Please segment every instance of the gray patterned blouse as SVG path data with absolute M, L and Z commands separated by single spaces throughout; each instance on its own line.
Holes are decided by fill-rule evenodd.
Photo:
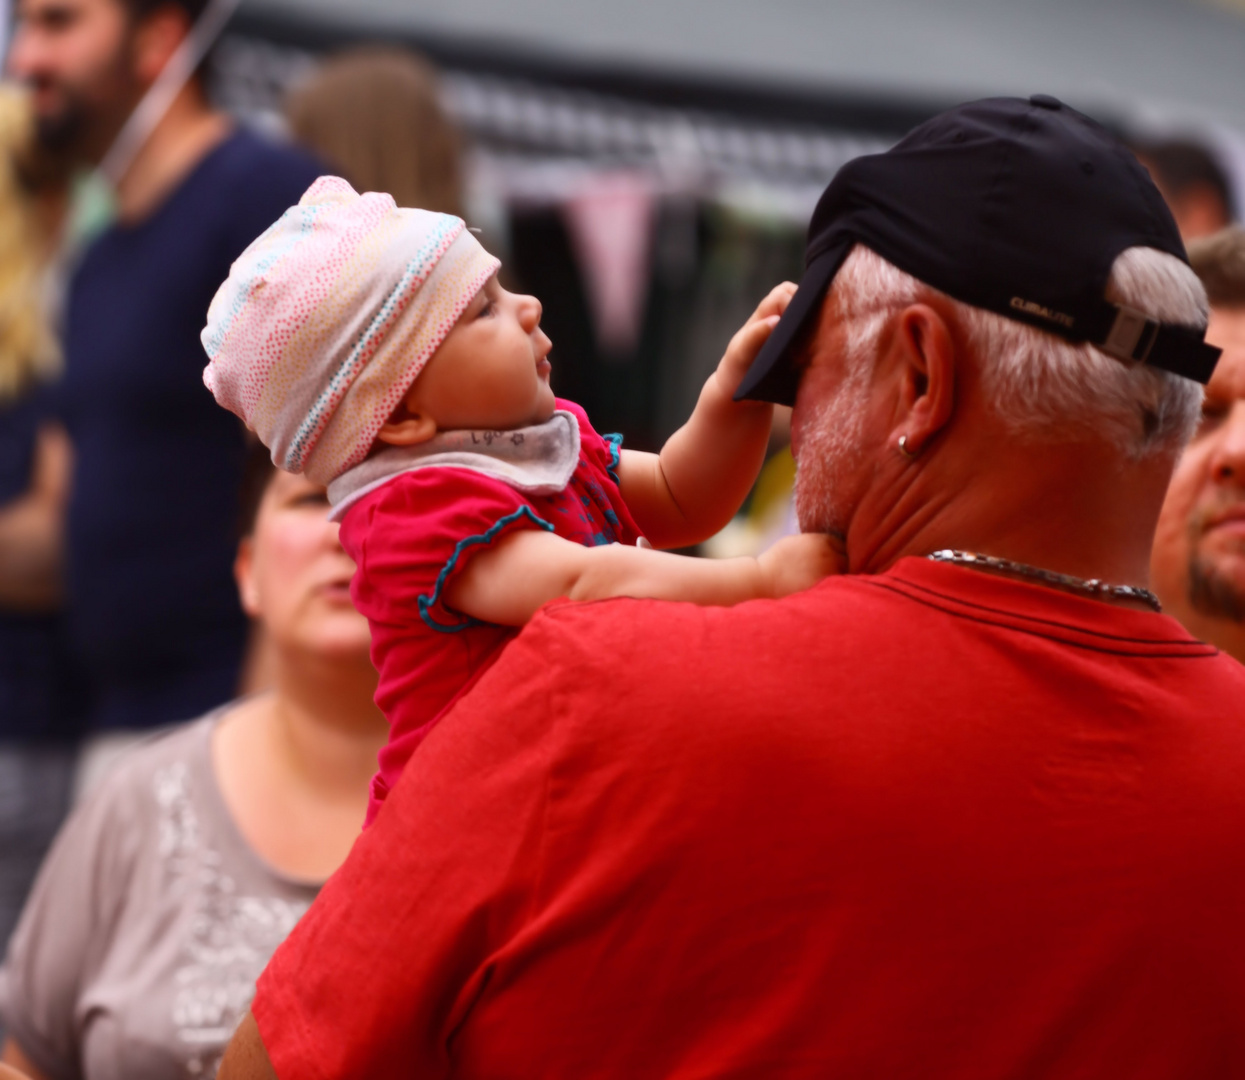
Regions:
M 166 1080 L 213 1077 L 226 1044 L 250 1002 L 258 974 L 317 894 L 318 885 L 286 879 L 263 862 L 243 839 L 226 808 L 211 766 L 210 737 L 221 712 L 147 741 L 127 756 L 65 824 L 37 880 L 0 974 L 0 1014 L 9 1033 L 39 1069 L 55 1080 Z

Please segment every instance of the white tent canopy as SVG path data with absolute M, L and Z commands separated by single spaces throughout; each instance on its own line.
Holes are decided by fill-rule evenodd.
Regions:
M 244 0 L 245 13 L 366 31 L 389 31 L 570 63 L 796 91 L 805 94 L 867 94 L 941 104 L 989 94 L 1051 93 L 1099 115 L 1137 122 L 1245 129 L 1245 9 L 1239 0 L 854 0 L 612 0 L 350 0 Z

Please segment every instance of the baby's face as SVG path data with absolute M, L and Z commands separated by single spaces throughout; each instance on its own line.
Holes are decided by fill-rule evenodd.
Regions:
M 511 293 L 500 286 L 494 275 L 477 294 L 416 381 L 406 399 L 409 410 L 433 416 L 438 430 L 505 430 L 542 422 L 551 418 L 556 404 L 550 384 L 550 340 L 539 327 L 543 307 L 535 297 Z

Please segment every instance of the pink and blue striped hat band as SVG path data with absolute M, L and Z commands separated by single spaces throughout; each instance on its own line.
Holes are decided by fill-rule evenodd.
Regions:
M 324 485 L 366 457 L 382 427 L 478 291 L 501 265 L 454 216 L 398 207 L 389 194 L 359 194 L 340 177 L 322 177 L 233 263 L 229 277 L 215 294 L 201 338 L 209 359 L 203 378 L 219 404 L 237 414 L 271 451 L 275 465 Z

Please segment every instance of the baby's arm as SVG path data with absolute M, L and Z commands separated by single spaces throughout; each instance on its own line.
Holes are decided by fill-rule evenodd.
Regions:
M 740 508 L 762 466 L 770 432 L 772 406 L 766 403 L 731 400 L 746 371 L 769 335 L 797 287 L 786 282 L 772 290 L 743 327 L 733 337 L 716 371 L 706 382 L 690 420 L 667 440 L 659 455 L 623 450 L 618 469 L 621 495 L 646 538 L 657 548 L 682 547 L 697 543 L 720 531 Z
M 525 624 L 543 604 L 560 597 L 581 600 L 627 597 L 679 600 L 705 605 L 727 606 L 755 598 L 775 598 L 806 588 L 842 568 L 842 553 L 835 541 L 818 533 L 787 537 L 758 558 L 702 559 L 616 544 L 588 548 L 549 532 L 525 530 L 510 534 L 492 548 L 474 556 L 443 594 L 448 607 L 485 622 L 515 626 Z

